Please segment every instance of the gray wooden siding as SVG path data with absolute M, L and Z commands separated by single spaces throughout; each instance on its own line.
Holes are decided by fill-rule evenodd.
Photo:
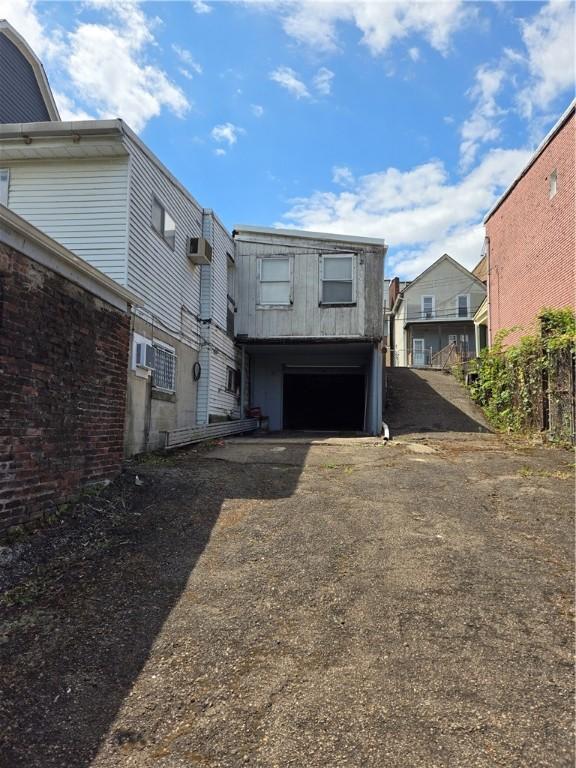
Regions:
M 212 325 L 210 331 L 210 370 L 209 413 L 214 415 L 240 417 L 240 408 L 239 395 L 226 390 L 227 376 L 227 367 L 237 370 L 240 368 L 240 357 L 233 341 L 220 329 Z
M 193 316 L 198 316 L 200 300 L 200 267 L 189 262 L 186 252 L 187 237 L 199 237 L 202 231 L 202 209 L 175 184 L 142 150 L 137 144 L 127 137 L 126 142 L 130 152 L 130 193 L 128 259 L 128 285 L 136 294 L 145 298 L 145 309 L 168 330 L 181 336 L 182 308 Z M 175 249 L 173 249 L 153 230 L 151 222 L 152 197 L 156 196 L 176 223 Z
M 122 285 L 126 285 L 128 158 L 123 156 L 93 160 L 22 161 L 6 163 L 10 171 L 8 206 L 21 216 Z
M 264 243 L 245 242 L 240 238 L 236 240 L 238 307 L 236 318 L 236 333 L 252 338 L 295 337 L 377 337 L 381 335 L 382 317 L 383 254 L 368 246 L 341 242 L 288 238 L 266 235 Z M 322 249 L 355 253 L 356 269 L 356 306 L 325 307 L 319 305 L 320 285 L 320 254 Z M 275 308 L 259 308 L 257 304 L 257 264 L 259 256 L 292 255 L 294 260 L 293 277 L 293 303 L 291 307 Z M 252 242 L 257 238 L 250 234 L 245 237 Z
M 50 121 L 50 116 L 33 70 L 30 64 L 18 49 L 4 34 L 0 32 L 0 123 L 21 123 Z
M 413 322 L 421 319 L 421 296 L 435 296 L 435 315 L 437 320 L 453 320 L 458 319 L 457 306 L 457 296 L 470 294 L 470 319 L 486 297 L 486 288 L 470 272 L 459 268 L 449 261 L 445 260 L 440 262 L 419 280 L 405 289 L 404 294 L 405 311 L 408 322 Z

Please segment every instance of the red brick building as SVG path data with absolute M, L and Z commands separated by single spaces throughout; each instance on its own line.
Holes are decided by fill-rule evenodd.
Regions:
M 136 300 L 129 292 L 0 204 L 0 531 L 25 523 L 55 511 L 57 505 L 71 498 L 86 484 L 111 479 L 120 472 L 122 463 L 130 323 L 129 305 Z
M 575 132 L 575 105 L 574 101 L 542 143 L 522 172 L 486 216 L 485 221 L 489 260 L 488 298 L 489 304 L 489 331 L 491 344 L 498 330 L 521 326 L 507 337 L 506 344 L 515 343 L 521 336 L 532 332 L 538 312 L 544 307 L 560 308 L 575 305 L 576 242 L 575 237 L 576 219 L 575 173 L 576 155 Z

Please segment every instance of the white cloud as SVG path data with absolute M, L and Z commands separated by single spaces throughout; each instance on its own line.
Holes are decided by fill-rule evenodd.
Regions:
M 172 49 L 188 71 L 191 70 L 197 74 L 203 74 L 203 67 L 197 62 L 189 51 L 181 47 L 176 44 L 172 44 Z
M 218 148 L 214 150 L 214 154 L 219 157 L 227 155 L 226 154 L 226 150 L 222 148 Z
M 211 130 L 211 136 L 214 141 L 221 143 L 226 143 L 230 146 L 236 143 L 239 135 L 245 133 L 244 129 L 229 122 L 217 125 Z
M 192 5 L 195 12 L 199 14 L 207 14 L 212 12 L 211 6 L 203 0 L 193 0 Z
M 297 0 L 292 2 L 284 2 L 283 26 L 287 34 L 300 42 L 324 51 L 333 51 L 339 48 L 337 25 L 348 22 L 355 24 L 362 34 L 362 41 L 375 56 L 383 53 L 394 42 L 413 34 L 419 34 L 433 47 L 443 53 L 448 51 L 453 35 L 475 11 L 459 0 L 448 0 L 444 2 L 407 2 L 403 0 L 341 0 L 333 2 L 316 2 L 312 0 Z
M 354 177 L 352 171 L 348 167 L 344 166 L 334 166 L 332 170 L 332 179 L 333 183 L 343 186 L 347 186 L 351 185 L 354 181 Z
M 57 104 L 61 119 L 64 121 L 72 121 L 93 120 L 94 116 L 76 105 L 66 94 L 56 91 L 52 91 Z
M 574 3 L 559 0 L 550 0 L 531 21 L 522 21 L 522 36 L 527 52 L 527 61 L 532 81 L 519 93 L 519 101 L 524 116 L 530 117 L 534 109 L 546 110 L 556 98 L 564 92 L 574 88 L 576 73 Z
M 527 161 L 531 153 L 523 150 L 491 150 L 475 168 L 459 181 L 450 180 L 442 162 L 434 160 L 406 171 L 393 168 L 357 178 L 352 188 L 337 193 L 317 191 L 308 197 L 295 200 L 281 225 L 337 233 L 383 237 L 397 249 L 389 261 L 388 273 L 396 272 L 405 277 L 412 277 L 446 251 L 469 267 L 478 260 L 483 240 L 482 217 Z
M 408 51 L 408 54 L 410 58 L 413 62 L 417 62 L 420 60 L 421 56 L 419 48 L 415 47 L 411 47 Z
M 264 113 L 264 109 L 261 105 L 253 104 L 251 106 L 251 110 L 254 116 L 258 118 L 262 117 Z
M 313 83 L 315 90 L 322 95 L 329 95 L 331 91 L 332 81 L 334 77 L 334 73 L 326 67 L 321 67 L 314 76 Z
M 460 129 L 461 139 L 460 151 L 461 157 L 461 167 L 465 169 L 471 166 L 474 161 L 480 145 L 487 142 L 496 140 L 500 135 L 500 129 L 497 123 L 497 118 L 503 114 L 503 110 L 497 105 L 496 98 L 502 86 L 506 74 L 503 68 L 484 65 L 475 70 L 475 83 L 469 93 L 475 104 L 472 114 L 463 124 Z
M 307 87 L 303 81 L 298 78 L 297 74 L 292 68 L 285 66 L 280 66 L 269 74 L 270 79 L 277 83 L 298 99 L 306 98 L 310 98 L 310 94 Z
M 156 45 L 153 30 L 159 21 L 146 15 L 135 0 L 86 0 L 84 5 L 109 15 L 108 23 L 86 23 L 79 21 L 71 32 L 65 32 L 60 29 L 50 29 L 39 14 L 37 4 L 32 0 L 0 0 L 0 16 L 7 17 L 32 46 L 37 54 L 45 58 L 65 113 L 71 115 L 86 115 L 90 113 L 99 118 L 121 117 L 137 131 L 142 130 L 148 121 L 159 114 L 165 108 L 182 117 L 190 107 L 185 95 L 163 70 L 148 60 L 148 53 Z

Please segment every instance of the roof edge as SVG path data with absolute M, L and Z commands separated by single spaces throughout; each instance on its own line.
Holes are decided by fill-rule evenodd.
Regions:
M 374 245 L 385 248 L 389 248 L 383 238 L 372 238 L 343 235 L 338 234 L 296 229 L 288 229 L 247 225 L 234 225 L 233 232 L 234 237 L 243 233 L 256 235 L 257 234 L 272 235 L 287 237 L 326 240 L 334 242 L 345 242 L 360 244 Z
M 527 163 L 504 192 L 490 209 L 483 219 L 483 225 L 487 222 L 510 194 L 551 142 L 575 113 L 576 109 L 576 99 L 573 99 L 571 103 L 558 120 L 546 135 Z

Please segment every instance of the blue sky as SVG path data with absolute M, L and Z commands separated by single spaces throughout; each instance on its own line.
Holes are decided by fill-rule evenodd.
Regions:
M 42 59 L 64 119 L 123 117 L 204 206 L 214 208 L 230 229 L 235 224 L 279 225 L 386 238 L 390 246 L 386 276 L 413 277 L 446 251 L 470 268 L 478 260 L 483 243 L 482 216 L 529 158 L 531 152 L 574 97 L 574 4 L 565 2 L 374 2 L 289 0 L 238 2 L 134 2 L 130 0 L 94 0 L 62 3 L 27 0 L 0 0 L 0 13 L 24 35 Z

